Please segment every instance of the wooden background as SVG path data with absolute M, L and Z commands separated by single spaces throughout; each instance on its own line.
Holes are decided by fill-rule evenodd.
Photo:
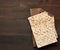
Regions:
M 60 50 L 60 0 L 0 0 L 0 50 L 41 50 L 39 49 L 43 50 Z M 55 22 L 57 31 L 59 36 L 58 40 L 59 42 L 55 44 L 51 45 L 38 49 L 37 48 L 33 48 L 32 43 L 32 36 L 31 38 L 32 34 L 31 29 L 27 18 L 30 16 L 30 10 L 29 12 L 30 8 L 40 8 L 38 7 L 42 8 L 47 11 L 52 13 L 55 17 Z

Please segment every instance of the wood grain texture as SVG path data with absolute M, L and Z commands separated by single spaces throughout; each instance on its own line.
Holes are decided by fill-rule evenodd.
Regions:
M 32 45 L 31 46 L 32 40 L 30 39 L 31 37 L 31 31 L 29 23 L 27 19 L 30 15 L 29 11 L 31 7 L 32 8 L 36 7 L 34 8 L 39 7 L 40 7 L 47 11 L 48 11 L 55 15 L 56 24 L 57 32 L 58 30 L 59 40 L 58 38 L 59 42 L 55 45 L 50 45 L 47 49 L 47 47 L 42 48 L 41 50 L 60 50 L 60 39 L 59 41 L 60 37 L 60 0 L 52 0 L 51 2 L 49 1 L 50 2 L 46 1 L 45 2 L 41 0 L 0 0 L 0 50 L 33 50 Z M 18 38 L 17 39 L 20 39 L 18 40 L 13 40 L 16 39 L 16 38 L 16 37 L 20 37 Z M 19 41 L 19 45 L 17 44 Z M 48 5 L 49 6 L 46 5 L 47 3 Z M 21 40 L 22 42 L 23 43 L 20 42 Z M 35 50 L 37 50 L 36 48 Z

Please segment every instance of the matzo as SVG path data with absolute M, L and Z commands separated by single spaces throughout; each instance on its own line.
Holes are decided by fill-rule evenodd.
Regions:
M 54 20 L 54 16 L 50 16 L 49 17 L 48 12 L 44 11 L 44 12 L 37 14 L 28 18 L 28 19 L 30 23 L 33 34 L 38 48 L 45 46 L 45 45 L 49 45 L 49 44 L 57 42 L 57 33 L 55 27 Z

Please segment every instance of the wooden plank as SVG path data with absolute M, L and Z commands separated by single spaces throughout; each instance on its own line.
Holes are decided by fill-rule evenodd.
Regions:
M 5 35 L 9 36 L 10 35 L 30 35 L 29 30 L 30 32 L 30 28 L 28 24 L 28 20 L 26 19 L 20 19 L 12 20 L 14 19 L 10 20 L 12 19 L 8 20 L 0 20 L 0 36 L 3 35 L 7 36 Z

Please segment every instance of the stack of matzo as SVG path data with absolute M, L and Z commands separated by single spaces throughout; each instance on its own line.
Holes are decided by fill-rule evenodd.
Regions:
M 53 43 L 57 42 L 57 37 L 58 39 L 57 33 L 55 27 L 54 20 L 54 16 L 52 16 L 48 15 L 48 12 L 44 11 L 44 12 L 34 15 L 28 18 L 28 19 L 30 23 L 33 34 L 36 42 L 37 47 L 39 48 Z

